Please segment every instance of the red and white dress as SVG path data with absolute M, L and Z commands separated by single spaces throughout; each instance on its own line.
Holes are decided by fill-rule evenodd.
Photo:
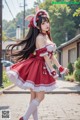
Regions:
M 30 54 L 30 56 L 26 59 L 16 63 L 9 67 L 7 67 L 6 72 L 10 80 L 11 81 L 16 85 L 21 88 L 24 89 L 28 89 L 32 88 L 34 92 L 35 91 L 37 92 L 42 91 L 49 92 L 56 88 L 57 86 L 56 81 L 51 74 L 51 73 L 50 69 L 45 61 L 44 57 L 42 56 L 47 55 L 48 55 L 51 60 L 52 55 L 55 50 L 55 48 L 54 44 L 49 44 L 47 45 L 46 45 L 43 47 L 39 49 L 35 49 L 35 53 L 37 54 Z

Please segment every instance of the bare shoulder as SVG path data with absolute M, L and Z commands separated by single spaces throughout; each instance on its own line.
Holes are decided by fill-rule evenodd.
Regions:
M 36 38 L 36 42 L 41 42 L 39 41 L 44 42 L 44 38 L 43 35 L 39 34 Z
M 45 45 L 44 36 L 39 34 L 36 38 L 36 47 L 39 48 L 43 47 Z

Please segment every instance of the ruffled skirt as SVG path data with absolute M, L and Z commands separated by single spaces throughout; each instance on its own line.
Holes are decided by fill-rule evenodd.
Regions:
M 10 81 L 12 82 L 17 86 L 21 88 L 27 90 L 25 89 L 30 89 L 30 88 L 37 92 L 42 91 L 49 92 L 58 87 L 56 83 L 56 80 L 51 76 L 50 71 L 46 63 L 45 64 L 45 60 L 41 57 L 34 55 L 33 55 L 28 58 L 29 59 L 23 60 L 21 61 L 16 63 L 11 66 L 6 68 L 6 72 L 8 76 Z

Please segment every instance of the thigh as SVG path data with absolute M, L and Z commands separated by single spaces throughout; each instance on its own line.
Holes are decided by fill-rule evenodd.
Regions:
M 31 89 L 30 88 L 31 93 L 31 97 L 33 100 L 36 96 L 36 92 Z
M 45 96 L 45 92 L 43 91 L 39 91 L 41 92 L 36 92 L 36 98 L 38 98 L 41 102 L 43 100 Z

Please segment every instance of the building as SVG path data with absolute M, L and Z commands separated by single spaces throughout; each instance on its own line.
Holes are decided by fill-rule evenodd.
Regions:
M 65 67 L 69 66 L 68 65 L 68 63 L 70 63 L 74 64 L 74 62 L 78 59 L 76 58 L 80 57 L 80 34 L 79 34 L 72 39 L 60 45 L 57 49 L 58 52 L 57 53 L 59 63 Z

